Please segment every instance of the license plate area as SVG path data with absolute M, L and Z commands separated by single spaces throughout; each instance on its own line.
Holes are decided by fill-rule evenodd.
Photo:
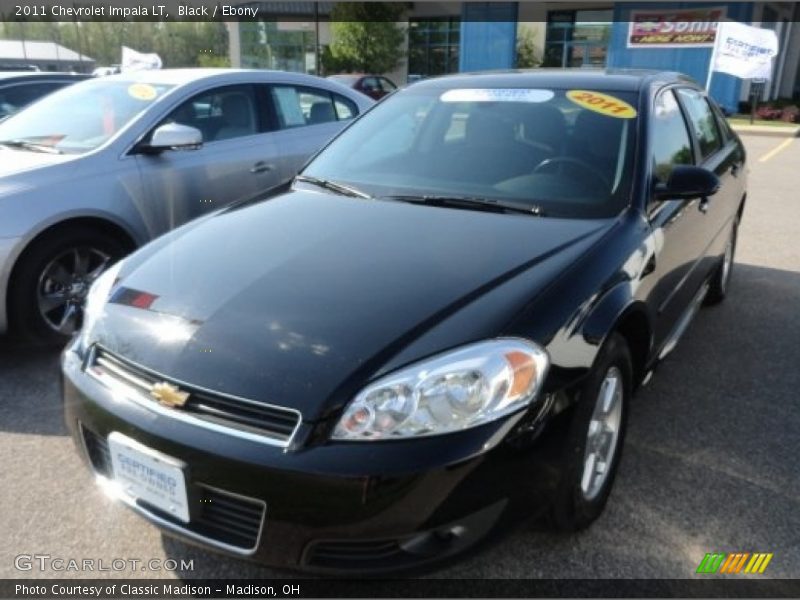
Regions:
M 141 500 L 185 523 L 189 523 L 190 515 L 186 485 L 184 463 L 150 448 L 118 432 L 112 432 L 108 439 L 114 481 L 125 495 L 135 500 Z

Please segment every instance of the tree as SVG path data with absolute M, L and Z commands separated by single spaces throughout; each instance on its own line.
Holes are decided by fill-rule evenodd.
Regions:
M 0 23 L 0 39 L 18 39 L 51 41 L 95 59 L 97 66 L 105 66 L 119 63 L 121 59 L 121 46 L 128 46 L 140 52 L 154 52 L 160 55 L 166 68 L 205 66 L 228 66 L 228 39 L 225 24 L 217 22 L 103 22 L 99 21 L 73 22 L 50 21 L 15 23 Z
M 403 4 L 370 2 L 372 3 L 337 3 L 331 13 L 333 41 L 331 45 L 327 64 L 323 62 L 326 72 L 332 71 L 327 67 L 334 64 L 339 70 L 356 71 L 370 73 L 386 73 L 395 69 L 405 54 L 401 48 L 405 41 L 405 30 L 397 25 L 405 9 Z
M 535 41 L 535 33 L 527 27 L 520 27 L 518 31 L 516 51 L 516 68 L 530 68 L 537 67 L 543 62 L 538 54 Z

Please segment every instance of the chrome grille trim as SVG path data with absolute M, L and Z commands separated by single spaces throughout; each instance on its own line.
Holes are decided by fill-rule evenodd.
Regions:
M 105 387 L 122 394 L 128 399 L 149 411 L 199 427 L 267 445 L 285 448 L 290 445 L 302 422 L 302 414 L 297 410 L 219 392 L 162 375 L 127 359 L 122 359 L 95 344 L 88 353 L 84 366 L 84 372 Z M 259 427 L 243 424 L 210 412 L 206 414 L 201 410 L 190 412 L 183 408 L 172 408 L 163 406 L 149 395 L 154 384 L 161 381 L 173 384 L 190 393 L 189 405 L 193 397 L 203 396 L 238 403 L 246 411 L 248 406 L 277 413 L 275 421 L 294 419 L 294 426 L 289 433 L 268 429 L 268 422 Z

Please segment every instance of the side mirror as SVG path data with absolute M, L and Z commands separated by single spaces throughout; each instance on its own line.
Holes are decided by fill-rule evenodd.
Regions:
M 176 123 L 169 123 L 159 126 L 153 133 L 149 143 L 145 144 L 142 149 L 146 151 L 156 153 L 168 150 L 192 150 L 197 149 L 202 146 L 203 140 L 202 132 L 196 128 Z
M 655 194 L 656 198 L 665 200 L 672 199 L 692 200 L 692 199 L 712 196 L 718 191 L 721 184 L 720 180 L 713 172 L 701 167 L 690 165 L 676 165 L 672 170 L 667 183 L 658 183 L 655 188 Z

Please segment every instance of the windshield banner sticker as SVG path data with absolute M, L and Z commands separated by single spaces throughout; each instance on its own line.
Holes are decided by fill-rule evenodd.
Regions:
M 618 118 L 628 119 L 636 117 L 637 111 L 629 104 L 622 100 L 609 95 L 593 91 L 579 90 L 569 90 L 566 95 L 571 101 L 580 106 L 607 116 Z
M 524 89 L 513 88 L 509 89 L 454 89 L 444 92 L 441 96 L 441 102 L 517 102 L 540 103 L 546 102 L 550 100 L 554 97 L 554 92 L 550 90 L 540 89 Z

